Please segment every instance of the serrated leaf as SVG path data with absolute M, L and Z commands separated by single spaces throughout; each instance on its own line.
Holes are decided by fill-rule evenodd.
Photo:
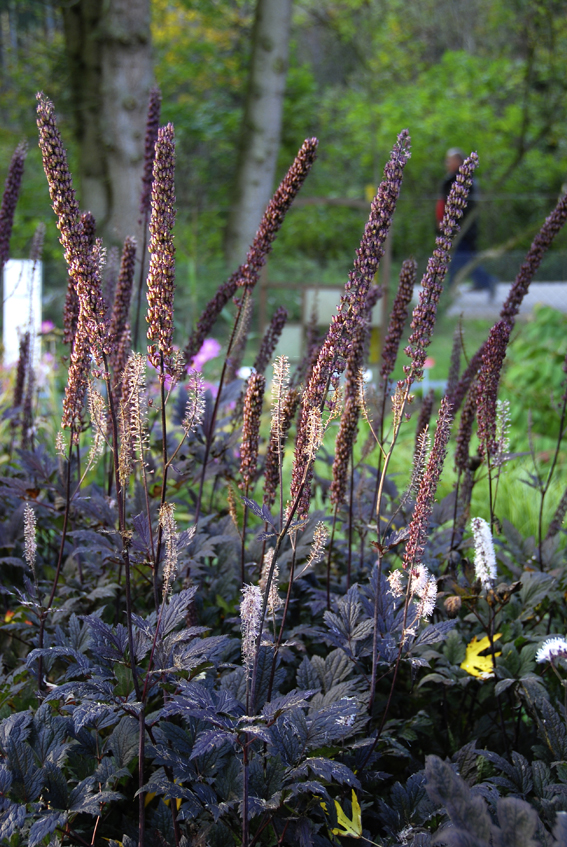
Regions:
M 28 847 L 35 847 L 42 842 L 45 837 L 55 831 L 58 826 L 62 826 L 67 821 L 67 815 L 64 813 L 52 813 L 37 820 L 31 827 L 28 838 Z

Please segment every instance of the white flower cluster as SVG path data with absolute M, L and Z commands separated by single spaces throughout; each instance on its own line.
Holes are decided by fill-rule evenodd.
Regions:
M 242 590 L 243 597 L 240 606 L 240 611 L 242 638 L 242 655 L 247 674 L 249 674 L 253 666 L 256 653 L 256 642 L 260 629 L 263 599 L 261 590 L 259 586 L 251 585 L 246 585 Z
M 432 614 L 435 608 L 437 593 L 437 584 L 435 578 L 424 565 L 420 564 L 415 567 L 412 572 L 412 580 L 411 589 L 413 594 L 418 598 L 418 618 L 429 618 Z
M 559 635 L 546 640 L 539 649 L 536 654 L 536 662 L 541 663 L 552 661 L 557 658 L 567 658 L 567 640 Z
M 423 564 L 419 564 L 412 569 L 411 574 L 411 581 L 409 589 L 411 593 L 411 597 L 417 602 L 417 618 L 429 618 L 432 614 L 435 607 L 437 595 L 437 586 L 436 579 Z M 390 573 L 388 577 L 389 586 L 389 593 L 398 598 L 402 596 L 404 592 L 403 581 L 403 571 L 398 569 Z
M 474 562 L 476 578 L 481 582 L 483 589 L 490 589 L 497 577 L 496 560 L 491 531 L 487 522 L 483 518 L 472 518 L 471 527 L 473 533 L 475 553 L 475 558 Z

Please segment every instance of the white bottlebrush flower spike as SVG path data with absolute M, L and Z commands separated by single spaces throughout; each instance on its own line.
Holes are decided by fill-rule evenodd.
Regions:
M 472 518 L 471 527 L 473 533 L 475 553 L 475 558 L 474 562 L 476 578 L 480 581 L 484 589 L 490 588 L 497 577 L 496 560 L 491 531 L 487 522 L 483 518 Z
M 27 502 L 24 508 L 24 557 L 35 579 L 35 571 L 37 547 L 36 538 L 36 518 L 34 510 Z
M 539 649 L 536 654 L 536 662 L 541 663 L 552 661 L 557 658 L 567 658 L 567 640 L 559 635 L 546 640 Z
M 242 638 L 242 656 L 247 675 L 249 675 L 254 663 L 256 651 L 256 642 L 260 629 L 263 599 L 261 590 L 259 586 L 251 585 L 246 585 L 242 590 L 243 597 L 240 606 L 240 611 Z

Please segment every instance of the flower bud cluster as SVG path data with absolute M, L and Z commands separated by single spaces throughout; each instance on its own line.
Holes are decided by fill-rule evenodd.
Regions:
M 175 146 L 173 125 L 170 123 L 159 129 L 156 143 L 153 170 L 149 248 L 151 256 L 147 282 L 147 294 L 148 306 L 147 317 L 148 359 L 156 368 L 160 368 L 160 361 L 162 356 L 168 373 L 171 369 L 171 359 L 173 351 L 173 306 L 175 287 L 175 251 L 173 239 L 173 229 L 175 218 L 175 194 L 174 185 L 175 163 Z
M 139 223 L 143 223 L 150 211 L 151 202 L 154 160 L 155 156 L 155 146 L 158 135 L 161 107 L 161 93 L 159 87 L 155 86 L 150 90 L 146 125 L 144 155 L 144 170 L 142 180 L 142 189 L 140 201 L 140 212 L 142 216 Z
M 259 440 L 259 434 L 265 384 L 265 375 L 253 373 L 249 379 L 244 402 L 240 470 L 240 478 L 239 487 L 246 492 L 256 476 Z
M 459 221 L 466 207 L 468 195 L 472 186 L 472 177 L 478 162 L 477 153 L 472 153 L 460 167 L 447 199 L 444 216 L 440 226 L 441 233 L 437 238 L 434 252 L 428 263 L 422 282 L 418 303 L 413 312 L 411 327 L 412 331 L 405 351 L 412 361 L 411 365 L 405 367 L 405 372 L 411 375 L 414 380 L 420 380 L 423 376 L 423 369 L 435 322 L 437 308 L 449 262 L 449 255 L 453 238 L 459 230 Z
M 15 210 L 20 190 L 27 150 L 27 142 L 20 142 L 13 153 L 5 183 L 0 210 L 0 271 L 9 257 L 9 248 Z
M 128 320 L 135 269 L 136 255 L 136 240 L 132 237 L 126 237 L 123 247 L 118 278 L 109 328 L 109 335 L 112 344 L 111 357 L 111 364 L 115 369 L 118 359 L 118 351 L 121 345 L 123 335 L 128 324 Z
M 417 263 L 413 258 L 404 261 L 400 272 L 398 290 L 395 297 L 382 350 L 382 364 L 380 373 L 383 379 L 389 377 L 395 366 L 399 345 L 408 315 L 408 308 L 412 298 L 417 274 Z
M 491 329 L 483 351 L 477 386 L 477 410 L 479 446 L 479 451 L 482 458 L 490 458 L 497 452 L 496 433 L 497 403 L 498 388 L 503 364 L 510 335 L 511 327 L 506 321 L 500 320 Z
M 255 285 L 265 261 L 286 214 L 307 176 L 314 162 L 318 143 L 316 137 L 306 140 L 300 149 L 291 167 L 268 205 L 253 243 L 247 255 L 246 262 L 221 286 L 205 308 L 194 329 L 184 350 L 185 360 L 189 366 L 221 312 L 234 295 L 238 287 L 242 285 L 250 289 Z
M 437 425 L 432 447 L 425 471 L 422 477 L 411 522 L 409 528 L 409 536 L 404 555 L 403 562 L 405 568 L 412 567 L 420 563 L 427 539 L 429 520 L 431 516 L 437 487 L 446 454 L 452 420 L 450 406 L 444 397 L 441 403 L 437 419 Z

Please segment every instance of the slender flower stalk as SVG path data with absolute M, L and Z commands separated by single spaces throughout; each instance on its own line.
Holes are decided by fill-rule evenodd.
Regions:
M 278 342 L 288 318 L 288 310 L 284 307 L 280 306 L 276 310 L 267 329 L 261 342 L 259 350 L 253 365 L 254 369 L 257 373 L 264 373 L 268 365 L 271 361 Z
M 488 522 L 478 517 L 471 520 L 471 528 L 473 533 L 475 554 L 474 564 L 475 568 L 475 576 L 481 583 L 483 589 L 487 590 L 493 586 L 497 577 L 496 560 L 492 535 Z
M 567 513 L 567 488 L 566 488 L 557 507 L 556 511 L 547 531 L 545 540 L 552 538 L 558 534 L 561 530 Z
M 417 275 L 417 262 L 413 259 L 408 259 L 403 262 L 399 278 L 399 284 L 392 308 L 387 331 L 382 349 L 382 362 L 380 373 L 383 380 L 387 380 L 393 371 L 395 366 L 400 342 L 408 316 L 409 305 L 412 299 Z
M 492 327 L 482 355 L 482 362 L 479 370 L 477 396 L 478 433 L 480 444 L 480 455 L 488 460 L 497 452 L 496 431 L 497 407 L 497 398 L 499 382 L 511 330 L 511 325 L 501 319 Z
M 12 157 L 5 182 L 0 211 L 0 273 L 9 256 L 11 235 L 15 211 L 22 181 L 27 150 L 27 143 L 24 141 L 17 145 Z
M 263 502 L 270 508 L 274 504 L 277 490 L 281 483 L 281 467 L 283 459 L 283 450 L 286 438 L 298 408 L 300 399 L 299 389 L 291 388 L 283 396 L 277 409 L 273 409 L 271 434 L 266 454 L 264 478 L 264 489 Z
M 174 518 L 174 505 L 167 502 L 160 507 L 159 514 L 159 522 L 163 535 L 163 540 L 165 547 L 165 553 L 162 582 L 162 602 L 164 602 L 168 595 L 176 578 L 178 566 L 178 551 L 177 528 L 176 522 Z
M 540 265 L 544 255 L 563 226 L 567 218 L 567 193 L 559 201 L 555 209 L 545 221 L 538 235 L 535 237 L 500 313 L 500 320 L 504 321 L 509 324 L 512 329 L 524 298 L 531 282 Z M 486 342 L 484 342 L 471 359 L 453 392 L 449 397 L 456 414 L 470 386 L 478 371 L 482 358 Z
M 36 560 L 37 552 L 36 529 L 36 517 L 34 509 L 27 502 L 24 508 L 24 558 L 33 575 L 35 581 L 37 581 L 36 576 Z
M 29 330 L 20 337 L 19 348 L 19 354 L 16 372 L 13 400 L 12 404 L 13 408 L 18 408 L 22 405 L 27 374 L 30 362 L 30 342 L 31 338 Z
M 278 592 L 279 574 L 279 568 L 277 563 L 274 568 L 273 574 L 268 593 L 267 604 L 267 612 L 273 617 L 276 612 L 283 604 Z M 273 560 L 274 550 L 275 549 L 271 548 L 264 554 L 261 573 L 259 581 L 259 587 L 264 595 L 268 584 L 268 578 Z
M 242 656 L 248 682 L 249 682 L 251 673 L 253 667 L 257 649 L 256 641 L 260 630 L 260 624 L 262 617 L 262 609 L 263 601 L 262 592 L 259 586 L 247 585 L 242 590 L 242 600 L 240 604 L 240 613 L 242 637 Z
M 182 425 L 186 435 L 195 430 L 203 423 L 205 411 L 204 389 L 203 378 L 200 372 L 193 371 L 189 373 L 188 392 L 188 397 L 186 405 L 185 414 Z
M 404 130 L 399 136 L 384 171 L 384 178 L 372 203 L 370 215 L 351 271 L 337 310 L 320 351 L 303 396 L 296 441 L 295 456 L 292 472 L 291 495 L 293 501 L 300 496 L 298 512 L 302 518 L 308 514 L 311 493 L 312 461 L 306 447 L 309 436 L 308 423 L 314 409 L 322 409 L 330 385 L 337 382 L 346 365 L 358 324 L 365 316 L 367 299 L 380 259 L 384 253 L 384 247 L 400 191 L 404 168 L 410 156 L 410 140 L 408 131 Z
M 460 419 L 456 442 L 455 458 L 454 459 L 455 468 L 461 473 L 466 472 L 469 466 L 469 452 L 473 426 L 476 415 L 476 403 L 477 395 L 476 391 L 470 391 Z
M 30 260 L 36 265 L 42 258 L 45 236 L 46 228 L 45 223 L 40 222 L 37 226 L 33 235 L 29 255 Z
M 160 368 L 162 356 L 167 372 L 171 373 L 173 348 L 173 305 L 175 286 L 175 251 L 172 232 L 175 219 L 175 192 L 174 188 L 175 154 L 174 129 L 171 123 L 159 129 L 155 149 L 152 192 L 152 212 L 150 222 L 150 241 L 149 248 L 151 255 L 147 283 L 148 312 L 147 317 L 148 359 L 156 368 Z
M 140 216 L 139 223 L 142 228 L 142 245 L 135 311 L 134 334 L 134 345 L 137 350 L 138 343 L 142 293 L 144 279 L 148 224 L 151 207 L 151 199 L 153 175 L 153 169 L 155 157 L 155 145 L 158 135 L 161 107 L 161 93 L 159 87 L 155 86 L 150 91 L 148 107 L 145 138 L 144 171 L 142 179 L 142 188 L 140 200 Z
M 243 360 L 252 318 L 253 305 L 251 297 L 247 292 L 244 297 L 244 301 L 238 317 L 238 324 L 229 355 L 227 355 L 227 359 L 225 375 L 225 383 L 229 384 L 236 379 Z
M 247 492 L 256 475 L 257 466 L 260 424 L 265 384 L 265 377 L 261 374 L 252 374 L 249 380 L 244 402 L 243 417 L 242 442 L 240 452 L 240 479 L 239 486 L 243 491 Z
M 420 564 L 427 538 L 429 521 L 432 513 L 435 495 L 447 450 L 452 419 L 449 405 L 445 397 L 441 403 L 437 419 L 437 425 L 432 447 L 425 471 L 420 484 L 413 516 L 409 528 L 409 536 L 403 559 L 405 569 Z
M 136 240 L 132 237 L 126 237 L 122 252 L 111 317 L 109 327 L 109 336 L 113 345 L 110 356 L 111 367 L 116 368 L 118 350 L 128 321 L 136 261 Z
M 423 369 L 435 322 L 438 302 L 443 288 L 443 283 L 449 264 L 449 254 L 454 236 L 459 230 L 459 221 L 466 207 L 468 195 L 472 185 L 472 177 L 478 162 L 477 153 L 472 153 L 460 167 L 447 199 L 444 216 L 440 226 L 441 233 L 436 240 L 436 246 L 432 256 L 429 260 L 422 282 L 418 303 L 413 312 L 411 327 L 412 331 L 405 351 L 412 361 L 411 366 L 405 366 L 404 370 L 414 380 L 420 380 L 423 376 Z
M 460 364 L 462 341 L 462 326 L 460 320 L 454 332 L 446 391 L 446 395 L 450 397 L 454 392 L 459 380 Z
M 554 210 L 546 219 L 541 229 L 535 238 L 518 273 L 500 313 L 500 319 L 509 323 L 512 328 L 530 284 L 541 263 L 544 256 L 567 219 L 567 193 L 559 201 Z
M 289 170 L 276 191 L 265 212 L 246 260 L 219 289 L 206 306 L 184 350 L 186 362 L 189 366 L 221 312 L 236 292 L 238 287 L 242 285 L 250 289 L 255 285 L 287 212 L 309 173 L 314 162 L 318 143 L 316 137 L 305 140 Z
M 155 156 L 155 148 L 158 135 L 162 98 L 159 86 L 155 86 L 150 89 L 147 116 L 144 149 L 144 170 L 142 178 L 142 190 L 140 200 L 140 211 L 141 217 L 139 223 L 142 224 L 151 210 L 153 172 Z
M 417 454 L 419 439 L 422 432 L 428 428 L 432 413 L 435 396 L 432 388 L 425 396 L 424 395 L 418 418 L 416 429 L 415 445 L 414 454 Z

